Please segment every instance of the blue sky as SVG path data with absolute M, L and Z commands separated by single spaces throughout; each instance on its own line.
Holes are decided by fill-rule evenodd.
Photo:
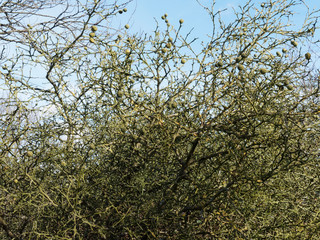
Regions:
M 185 19 L 184 27 L 186 32 L 194 28 L 193 33 L 193 37 L 198 37 L 202 40 L 204 40 L 205 36 L 212 31 L 211 23 L 209 15 L 204 10 L 197 2 L 196 0 L 133 0 L 128 7 L 128 13 L 116 16 L 116 21 L 123 26 L 124 24 L 129 23 L 131 27 L 130 32 L 143 32 L 150 33 L 154 30 L 156 25 L 155 18 L 164 29 L 165 23 L 161 20 L 161 16 L 165 13 L 167 13 L 169 22 L 177 28 L 179 25 L 179 19 Z M 215 9 L 217 10 L 227 8 L 229 9 L 223 13 L 223 19 L 227 21 L 233 19 L 233 14 L 232 7 L 237 8 L 240 4 L 244 4 L 247 0 L 216 0 Z M 297 22 L 301 22 L 305 15 L 307 9 L 303 7 L 299 7 L 295 9 L 297 16 Z M 306 2 L 309 6 L 310 10 L 317 7 L 320 8 L 319 0 L 306 0 Z M 199 0 L 204 5 L 209 6 L 214 0 Z M 269 2 L 269 0 L 252 0 L 251 1 L 259 6 L 262 2 Z

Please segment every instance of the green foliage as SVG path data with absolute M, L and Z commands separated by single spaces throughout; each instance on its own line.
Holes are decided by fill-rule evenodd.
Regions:
M 16 28 L 17 55 L 1 59 L 5 62 L 0 80 L 8 94 L 1 103 L 0 178 L 0 239 L 268 239 L 318 239 L 319 190 L 319 80 L 308 66 L 311 59 L 299 51 L 300 42 L 310 40 L 313 35 L 309 30 L 316 22 L 316 15 L 308 15 L 300 31 L 295 31 L 288 25 L 282 25 L 283 19 L 291 18 L 296 1 L 281 0 L 255 6 L 250 1 L 235 13 L 236 20 L 225 26 L 218 13 L 208 11 L 215 27 L 214 34 L 198 53 L 193 48 L 194 39 L 182 35 L 180 31 L 186 25 L 181 18 L 178 29 L 158 26 L 152 35 L 129 34 L 128 29 L 120 34 L 104 27 L 109 18 L 119 13 L 119 5 L 105 5 L 100 1 L 92 1 L 78 7 L 84 10 L 63 18 L 54 18 L 56 22 L 24 27 L 27 41 L 18 42 L 20 30 Z M 25 71 L 36 67 L 40 72 Z M 41 86 L 38 81 L 42 71 Z M 167 14 L 161 17 L 167 21 Z M 13 41 L 9 34 L 7 41 Z

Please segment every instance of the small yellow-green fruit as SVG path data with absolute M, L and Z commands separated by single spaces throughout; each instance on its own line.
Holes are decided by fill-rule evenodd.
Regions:
M 263 68 L 261 68 L 260 71 L 261 74 L 266 74 L 268 72 L 267 69 Z
M 92 26 L 91 29 L 93 32 L 97 31 L 98 27 L 97 29 L 97 26 Z
M 95 40 L 94 39 L 90 37 L 89 41 L 92 43 L 95 43 Z
M 161 16 L 161 19 L 164 20 L 165 20 L 165 16 Z
M 65 160 L 61 161 L 61 165 L 64 167 L 67 165 L 65 161 L 63 161 Z
M 312 59 L 311 58 L 311 54 L 309 52 L 305 54 L 305 58 L 308 60 Z
M 93 38 L 94 36 L 95 38 L 95 33 L 93 32 L 92 32 L 88 35 Z
M 129 25 L 127 23 L 125 26 L 126 29 L 129 29 Z
M 247 53 L 243 52 L 242 51 L 241 56 L 242 58 L 246 58 L 248 56 Z
M 165 53 L 169 50 L 166 48 L 162 48 L 162 51 L 161 49 L 162 53 Z
M 185 64 L 186 63 L 186 59 L 182 58 L 181 61 L 182 64 Z
M 292 86 L 291 84 L 287 86 L 288 90 L 293 90 L 293 84 Z
M 224 66 L 223 65 L 223 63 L 224 62 L 221 61 L 217 62 L 217 66 L 220 67 Z
M 16 179 L 14 179 L 14 183 L 18 183 L 18 180 Z
M 131 53 L 130 49 L 126 49 L 125 52 L 126 55 L 129 55 Z
M 286 47 L 285 49 L 284 47 L 282 50 L 283 53 L 286 53 L 287 51 Z
M 28 28 L 32 29 L 32 26 L 29 24 L 27 24 Z
M 119 10 L 118 13 L 121 14 L 123 13 L 123 10 Z
M 279 58 L 280 57 L 283 55 L 278 51 L 277 50 L 276 54 Z
M 165 18 L 165 23 L 169 23 L 170 22 L 166 19 Z
M 184 22 L 183 18 L 182 20 L 181 18 L 179 21 L 180 24 L 183 24 Z
M 164 16 L 166 19 L 168 15 L 167 14 L 166 12 L 164 15 Z
M 263 4 L 262 2 L 261 7 L 264 8 L 265 6 L 264 2 Z
M 237 63 L 241 61 L 243 59 L 241 57 L 237 57 L 235 60 Z
M 28 157 L 32 157 L 33 156 L 33 152 L 31 151 L 27 151 L 27 155 Z
M 126 12 L 127 12 L 127 8 L 124 8 L 123 11 Z
M 169 37 L 168 40 L 169 42 L 173 42 L 173 38 L 171 37 Z
M 299 46 L 298 45 L 298 43 L 296 41 L 292 40 L 291 39 L 291 44 L 295 47 Z
M 167 48 L 171 48 L 172 46 L 172 45 L 169 41 L 166 45 Z
M 241 64 L 240 63 L 237 67 L 239 71 L 241 71 L 245 69 L 245 67 Z

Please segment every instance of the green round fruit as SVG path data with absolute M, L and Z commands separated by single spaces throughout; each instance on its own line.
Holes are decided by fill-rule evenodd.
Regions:
M 126 29 L 129 29 L 129 25 L 127 23 L 125 26 Z
M 278 51 L 277 50 L 276 54 L 278 57 L 282 57 L 282 54 Z
M 97 26 L 92 26 L 91 29 L 93 32 L 97 31 L 98 27 L 97 29 Z
M 131 53 L 130 49 L 126 49 L 125 52 L 126 55 L 129 55 Z
M 261 68 L 260 71 L 261 74 L 265 74 L 269 71 L 267 69 L 263 68 Z
M 181 18 L 179 21 L 180 24 L 183 24 L 184 22 L 183 18 L 182 20 Z
M 161 19 L 164 20 L 165 20 L 165 16 L 161 16 Z
M 123 11 L 126 12 L 127 12 L 127 8 L 124 8 Z
M 166 13 L 165 12 L 164 17 L 167 18 L 168 14 Z
M 221 61 L 217 62 L 217 66 L 220 67 L 224 66 L 223 65 L 223 63 L 224 62 Z
M 311 58 L 311 54 L 309 52 L 305 54 L 305 58 L 308 60 L 312 59 Z
M 169 50 L 166 48 L 162 48 L 162 51 L 161 49 L 162 53 L 165 53 Z
M 181 61 L 182 64 L 185 64 L 186 63 L 186 59 L 182 58 Z
M 90 37 L 89 41 L 92 43 L 95 43 L 95 40 L 94 39 Z
M 283 53 L 286 53 L 287 51 L 286 47 L 285 49 L 284 47 L 282 50 Z
M 123 10 L 119 10 L 118 13 L 121 14 L 123 13 Z
M 27 151 L 27 155 L 28 157 L 32 157 L 33 156 L 33 152 L 31 151 Z
M 293 90 L 293 84 L 292 86 L 291 84 L 287 86 L 288 90 Z
M 241 64 L 240 63 L 237 67 L 239 71 L 241 71 L 245 69 L 245 67 Z
M 296 41 L 292 40 L 291 43 L 295 48 L 296 46 L 297 48 L 298 44 Z
M 166 45 L 167 48 L 171 48 L 172 46 L 172 45 L 169 41 Z
M 92 32 L 88 35 L 93 38 L 94 36 L 95 38 L 95 33 L 93 32 Z

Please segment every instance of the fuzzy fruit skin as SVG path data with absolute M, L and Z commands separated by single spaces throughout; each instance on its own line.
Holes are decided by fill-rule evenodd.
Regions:
M 305 58 L 308 60 L 312 59 L 311 58 L 311 54 L 309 52 L 305 54 Z
M 286 47 L 285 49 L 284 47 L 282 50 L 283 53 L 286 53 L 287 51 Z
M 97 26 L 92 26 L 91 29 L 93 32 L 97 31 L 98 27 L 97 29 Z

